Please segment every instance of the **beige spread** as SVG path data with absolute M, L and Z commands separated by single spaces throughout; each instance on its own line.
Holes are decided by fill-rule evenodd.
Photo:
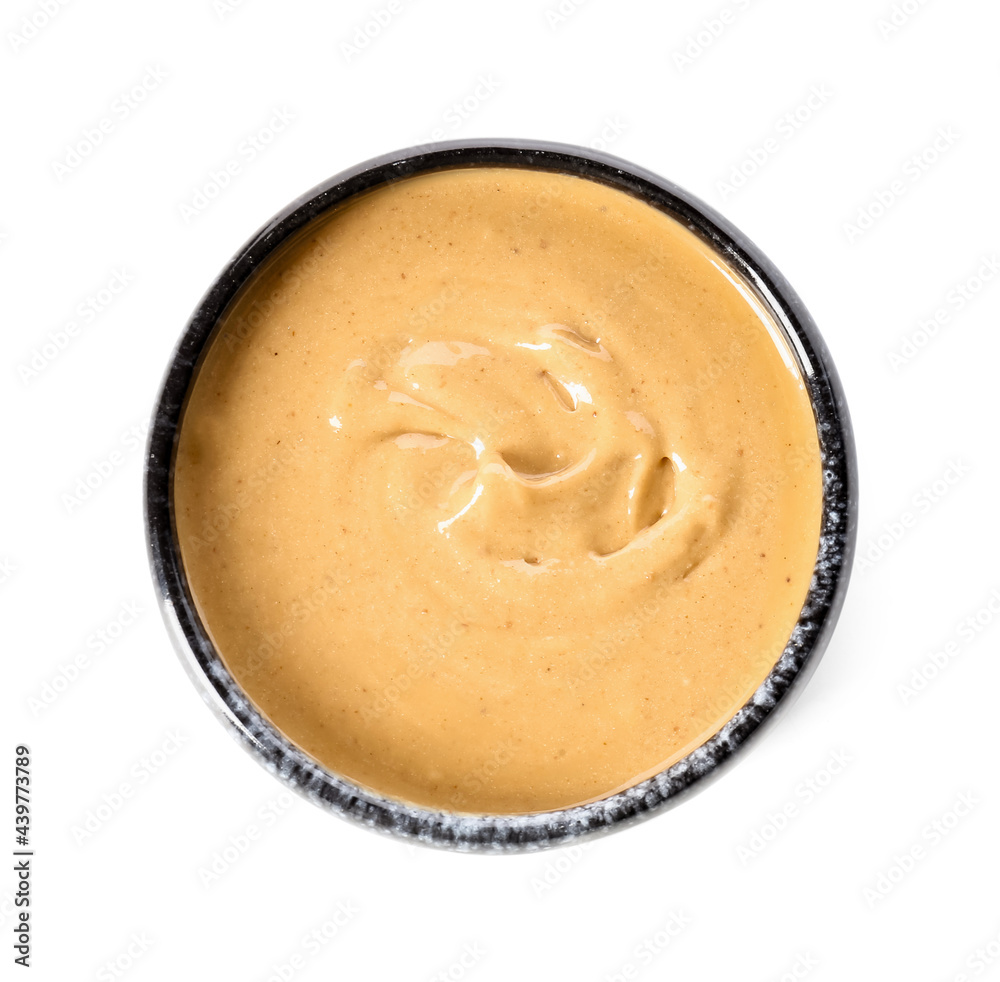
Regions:
M 801 609 L 816 559 L 821 502 L 816 426 L 799 371 L 778 331 L 738 276 L 681 224 L 623 192 L 578 177 L 523 169 L 473 168 L 417 176 L 370 193 L 317 223 L 255 278 L 229 314 L 204 362 L 182 421 L 173 491 L 183 559 L 199 611 L 230 670 L 256 704 L 288 737 L 329 768 L 377 792 L 424 806 L 467 812 L 519 813 L 575 805 L 630 786 L 698 746 L 747 699 L 778 659 Z

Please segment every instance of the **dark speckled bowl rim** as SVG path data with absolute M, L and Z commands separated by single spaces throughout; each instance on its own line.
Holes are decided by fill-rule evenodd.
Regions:
M 684 190 L 624 160 L 580 147 L 545 142 L 501 139 L 437 143 L 391 153 L 360 164 L 325 181 L 286 207 L 255 233 L 228 264 L 199 303 L 174 352 L 153 415 L 145 469 L 145 520 L 151 569 L 164 619 L 183 663 L 207 703 L 225 721 L 252 755 L 287 785 L 321 807 L 365 826 L 428 845 L 475 852 L 516 852 L 556 846 L 625 827 L 672 806 L 720 774 L 743 745 L 769 721 L 814 670 L 834 628 L 846 593 L 856 538 L 857 469 L 852 430 L 842 388 L 825 345 L 810 315 L 787 281 L 751 241 L 715 211 Z M 176 433 L 201 353 L 238 290 L 275 248 L 326 210 L 363 191 L 422 172 L 486 165 L 530 168 L 576 174 L 626 191 L 669 213 L 702 238 L 753 286 L 786 334 L 799 361 L 814 410 L 822 456 L 824 501 L 818 556 L 811 585 L 798 622 L 777 664 L 747 703 L 705 743 L 656 776 L 598 801 L 555 811 L 518 815 L 472 815 L 431 810 L 383 797 L 330 772 L 283 736 L 252 704 L 219 658 L 195 608 L 180 559 L 172 506 L 172 476 Z

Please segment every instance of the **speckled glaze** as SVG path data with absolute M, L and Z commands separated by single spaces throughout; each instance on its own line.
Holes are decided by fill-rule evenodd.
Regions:
M 537 850 L 620 829 L 672 806 L 722 772 L 744 744 L 775 716 L 813 671 L 833 631 L 846 591 L 856 538 L 857 491 L 856 460 L 848 412 L 838 377 L 816 326 L 792 288 L 759 250 L 726 220 L 684 190 L 618 158 L 577 147 L 527 141 L 461 141 L 408 149 L 363 163 L 319 185 L 271 219 L 243 246 L 204 296 L 181 337 L 166 374 L 153 417 L 145 467 L 145 519 L 151 568 L 164 618 L 183 663 L 204 698 L 250 752 L 279 779 L 317 805 L 367 827 L 432 846 L 487 853 Z M 710 739 L 671 767 L 633 787 L 595 802 L 559 811 L 513 816 L 471 815 L 427 810 L 374 794 L 327 770 L 288 740 L 261 715 L 233 679 L 212 644 L 196 610 L 179 556 L 172 502 L 172 473 L 178 425 L 200 358 L 229 302 L 270 252 L 319 215 L 357 193 L 418 173 L 447 168 L 485 166 L 538 168 L 581 175 L 633 194 L 673 216 L 707 242 L 754 287 L 785 333 L 797 357 L 814 408 L 822 457 L 824 498 L 819 549 L 812 582 L 798 622 L 777 664 L 747 703 Z

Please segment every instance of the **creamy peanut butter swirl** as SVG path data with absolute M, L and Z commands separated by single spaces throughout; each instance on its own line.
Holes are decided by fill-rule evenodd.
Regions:
M 364 785 L 415 803 L 461 811 L 518 812 L 570 806 L 628 786 L 696 747 L 741 705 L 778 659 L 803 603 L 816 555 L 821 499 L 815 422 L 794 360 L 752 293 L 724 263 L 674 220 L 622 192 L 575 177 L 522 170 L 484 168 L 422 175 L 366 195 L 319 224 L 258 276 L 231 311 L 201 369 L 180 430 L 174 499 L 183 557 L 196 602 L 229 668 L 273 722 L 322 763 Z
M 512 336 L 520 339 L 410 340 L 389 372 L 372 371 L 361 357 L 351 361 L 333 406 L 349 405 L 330 418 L 338 433 L 357 432 L 356 452 L 369 456 L 369 467 L 385 478 L 385 491 L 370 503 L 374 509 L 398 516 L 410 535 L 440 534 L 451 543 L 457 561 L 476 554 L 530 574 L 587 560 L 605 563 L 624 550 L 675 541 L 669 562 L 689 571 L 707 546 L 718 520 L 718 500 L 704 491 L 696 474 L 670 447 L 655 416 L 639 411 L 628 376 L 599 339 L 590 340 L 563 324 L 547 324 Z M 427 484 L 427 472 L 454 476 Z M 414 489 L 427 488 L 427 495 L 414 497 Z

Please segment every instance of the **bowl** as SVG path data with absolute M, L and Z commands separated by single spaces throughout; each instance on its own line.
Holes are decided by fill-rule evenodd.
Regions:
M 857 493 L 856 458 L 847 406 L 835 368 L 815 324 L 791 286 L 753 243 L 720 215 L 680 187 L 624 160 L 580 147 L 523 140 L 482 140 L 431 144 L 381 156 L 336 175 L 300 197 L 266 223 L 232 258 L 200 301 L 170 360 L 152 419 L 145 466 L 145 525 L 150 565 L 163 617 L 180 658 L 203 698 L 247 750 L 279 780 L 320 807 L 359 824 L 404 839 L 460 851 L 515 852 L 558 846 L 626 827 L 673 806 L 723 772 L 742 750 L 790 701 L 814 669 L 831 636 L 845 597 L 856 539 Z M 172 501 L 173 470 L 178 428 L 200 360 L 230 303 L 266 258 L 314 219 L 362 192 L 414 175 L 444 169 L 482 166 L 530 168 L 573 174 L 615 187 L 664 211 L 690 229 L 737 271 L 771 314 L 798 364 L 814 412 L 821 456 L 823 498 L 818 551 L 810 587 L 793 632 L 775 665 L 748 701 L 704 743 L 655 776 L 596 801 L 559 810 L 515 815 L 466 814 L 419 807 L 371 792 L 326 768 L 289 740 L 260 713 L 225 666 L 196 609 L 181 560 Z

